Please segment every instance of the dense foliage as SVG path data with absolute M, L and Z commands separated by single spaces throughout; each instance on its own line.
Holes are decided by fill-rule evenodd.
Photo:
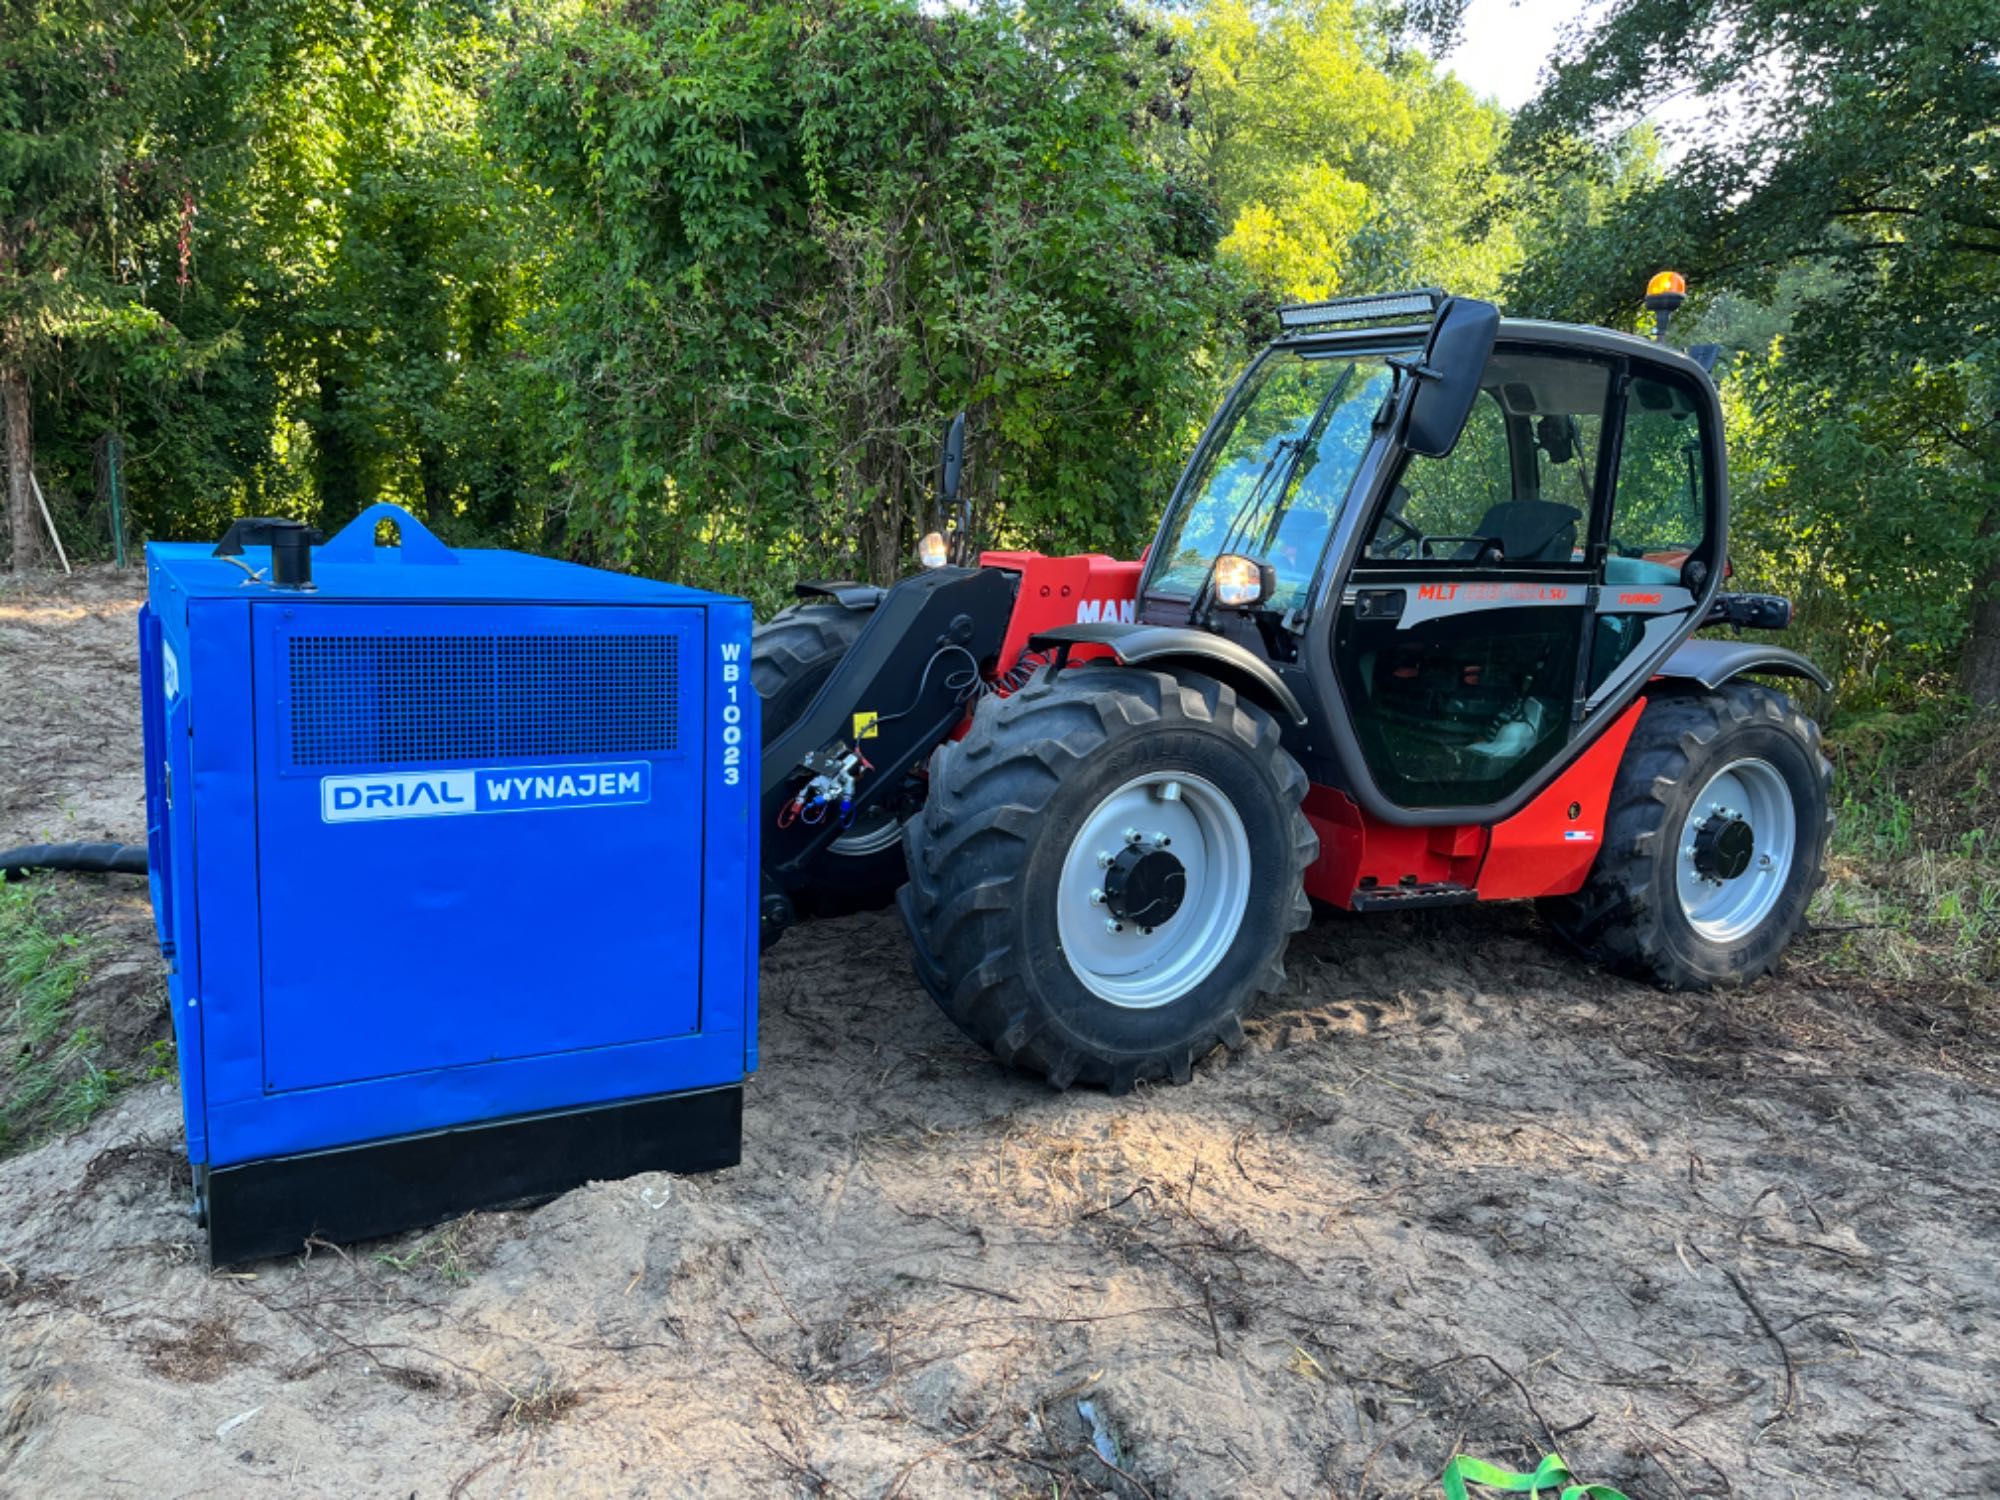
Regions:
M 1808 7 L 1771 0 L 1614 0 L 1572 44 L 1518 123 L 1512 152 L 1531 183 L 1561 185 L 1561 236 L 1534 245 L 1513 290 L 1517 304 L 1556 315 L 1618 321 L 1628 316 L 1625 290 L 1661 264 L 1678 266 L 1712 302 L 1705 331 L 1739 353 L 1733 381 L 1738 566 L 1802 599 L 1805 619 L 1852 697 L 1892 700 L 1948 678 L 1956 661 L 1963 688 L 1981 702 L 2000 702 L 2000 102 L 2000 13 L 1989 0 L 1910 0 Z M 1593 133 L 1676 89 L 1708 104 L 1710 125 L 1671 166 L 1592 149 Z
M 1203 0 L 1174 22 L 1190 71 L 1189 148 L 1226 227 L 1221 252 L 1260 285 L 1296 299 L 1432 283 L 1469 295 L 1493 295 L 1514 259 L 1513 224 L 1487 211 L 1504 187 L 1495 162 L 1507 126 L 1504 112 L 1476 102 L 1459 82 L 1434 70 L 1420 51 L 1389 48 L 1385 35 L 1362 24 L 1350 0 L 1302 0 L 1296 5 L 1251 5 L 1245 0 Z
M 167 5 L 126 6 L 46 0 L 7 0 L 0 8 L 0 403 L 7 415 L 11 541 L 17 562 L 40 561 L 47 543 L 25 503 L 28 400 L 39 398 L 38 429 L 58 471 L 70 473 L 90 462 L 92 437 L 130 425 L 148 425 L 243 346 L 242 333 L 209 316 L 211 299 L 192 273 L 199 183 L 230 179 L 249 168 L 241 111 L 269 67 L 268 30 L 252 21 L 232 36 L 214 14 L 183 16 Z
M 212 533 L 229 513 L 282 510 L 336 526 L 368 500 L 394 498 L 458 540 L 495 540 L 777 597 L 802 572 L 894 576 L 930 515 L 936 436 L 950 412 L 969 411 L 975 531 L 985 542 L 1134 549 L 1148 535 L 1195 432 L 1281 295 L 1431 277 L 1490 292 L 1506 264 L 1510 232 L 1470 221 L 1491 191 L 1504 120 L 1347 4 L 1206 8 L 1160 16 L 1065 0 L 927 11 L 908 0 L 625 7 L 263 3 L 192 33 L 172 17 L 91 0 L 84 11 L 16 5 L 6 140 L 90 165 L 59 191 L 8 157 L 7 201 L 80 223 L 49 262 L 75 285 L 116 284 L 108 307 L 57 325 L 11 317 L 7 363 L 31 377 L 39 470 L 71 530 L 103 543 L 110 441 L 136 528 L 157 536 Z M 92 72 L 93 58 L 148 87 L 76 98 L 59 119 L 42 102 Z
M 932 517 L 932 463 L 945 418 L 968 410 L 975 533 L 988 544 L 1135 549 L 1148 535 L 1202 420 L 1283 299 L 1433 281 L 1535 312 L 1630 325 L 1636 287 L 1662 263 L 1688 271 L 1699 295 L 1682 328 L 1729 345 L 1738 571 L 1800 598 L 1804 629 L 1856 700 L 1897 703 L 1952 682 L 2000 698 L 2000 439 L 1993 374 L 2000 267 L 1994 18 L 1987 0 L 1911 0 L 1809 11 L 1766 0 L 1618 0 L 1593 12 L 1519 121 L 1471 97 L 1411 40 L 1451 35 L 1457 0 L 1203 0 L 1157 9 L 1055 0 L 934 7 L 907 0 L 666 0 L 659 4 L 262 0 L 209 13 L 111 0 L 0 0 L 0 406 L 32 431 L 35 470 L 76 550 L 108 549 L 110 493 L 123 495 L 129 537 L 215 534 L 230 514 L 280 511 L 334 527 L 372 499 L 401 501 L 455 541 L 503 543 L 745 591 L 770 605 L 803 573 L 894 576 Z M 1679 87 L 1714 101 L 1718 126 L 1678 154 L 1621 122 Z M 13 503 L 16 560 L 38 561 L 38 519 Z
M 626 12 L 591 14 L 508 71 L 493 112 L 507 148 L 545 192 L 555 242 L 533 346 L 552 412 L 545 439 L 571 550 L 743 589 L 799 572 L 838 567 L 886 580 L 902 570 L 912 538 L 931 524 L 931 465 L 948 414 L 969 410 L 975 526 L 982 535 L 1069 547 L 1135 544 L 1211 391 L 1201 359 L 1236 291 L 1213 260 L 1213 213 L 1173 173 L 1171 42 L 1137 20 L 1063 4 L 925 15 L 906 5 L 863 0 L 803 11 L 670 0 L 635 21 Z

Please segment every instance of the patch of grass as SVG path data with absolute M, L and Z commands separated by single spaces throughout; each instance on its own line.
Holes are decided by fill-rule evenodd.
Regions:
M 86 1037 L 91 1038 L 88 1050 L 80 1048 L 76 1054 L 81 1072 L 59 1085 L 50 1113 L 58 1130 L 75 1129 L 86 1123 L 109 1104 L 131 1082 L 122 1070 L 99 1067 L 95 1060 L 95 1033 L 82 1028 L 71 1037 L 73 1042 Z
M 77 1128 L 103 1109 L 130 1080 L 122 1070 L 100 1067 L 103 1041 L 96 1029 L 73 1024 L 72 1004 L 90 973 L 91 951 L 83 939 L 52 926 L 36 882 L 0 883 L 0 1039 L 10 1058 L 0 1086 L 0 1148 L 17 1148 L 50 1132 Z
M 12 1026 L 28 1046 L 39 1046 L 53 1037 L 68 1014 L 70 1002 L 89 971 L 80 938 L 50 931 L 42 921 L 33 887 L 26 882 L 0 883 L 0 995 L 12 1004 Z
M 377 1252 L 376 1261 L 409 1275 L 429 1274 L 457 1286 L 473 1280 L 474 1270 L 468 1255 L 468 1240 L 476 1215 L 466 1215 L 427 1235 L 402 1256 L 387 1251 Z
M 2000 782 L 2000 716 L 1932 711 L 1881 723 L 1867 722 L 1845 734 L 1836 751 L 1839 769 L 1835 828 L 1828 882 L 1812 909 L 1814 923 L 1831 943 L 1823 955 L 1836 968 L 1887 980 L 1933 979 L 2000 980 Z
M 147 1047 L 151 1060 L 147 1065 L 144 1077 L 146 1081 L 176 1078 L 178 1073 L 177 1053 L 174 1040 L 171 1035 L 151 1042 Z

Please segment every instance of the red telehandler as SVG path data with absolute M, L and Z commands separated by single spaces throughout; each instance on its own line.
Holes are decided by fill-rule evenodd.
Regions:
M 1286 946 L 1319 902 L 1360 913 L 1532 898 L 1564 939 L 1620 971 L 1677 989 L 1739 984 L 1768 970 L 1800 927 L 1824 866 L 1831 780 L 1815 724 L 1762 676 L 1828 680 L 1803 656 L 1739 633 L 1788 625 L 1788 600 L 1725 592 L 1728 505 L 1721 407 L 1704 358 L 1601 328 L 1502 318 L 1493 304 L 1430 290 L 1283 308 L 1280 334 L 1242 374 L 1202 437 L 1141 559 L 989 551 L 955 566 L 943 532 L 924 538 L 923 570 L 887 589 L 818 582 L 756 634 L 752 676 L 763 700 L 763 929 L 767 943 L 797 918 L 900 899 L 921 979 L 954 1023 L 999 1058 L 1062 1086 L 1184 1079 L 1210 1049 L 1240 1042 L 1245 1009 L 1281 983 Z M 942 506 L 955 502 L 964 419 L 946 441 Z M 1682 298 L 1680 278 L 1662 274 L 1647 295 L 1662 322 Z

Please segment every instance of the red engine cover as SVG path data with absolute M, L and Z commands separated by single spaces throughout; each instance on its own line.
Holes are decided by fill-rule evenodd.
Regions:
M 1097 553 L 1053 558 L 1036 552 L 982 552 L 979 564 L 1021 574 L 1021 583 L 1014 611 L 997 660 L 1003 673 L 1017 663 L 1032 633 L 1062 625 L 1108 621 L 1134 622 L 1142 561 L 1121 561 Z M 1110 654 L 1104 647 L 1078 647 L 1071 656 L 1076 661 Z

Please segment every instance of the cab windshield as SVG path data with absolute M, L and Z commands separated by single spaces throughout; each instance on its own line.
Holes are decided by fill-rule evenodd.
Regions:
M 1392 385 L 1392 373 L 1382 356 L 1284 350 L 1270 354 L 1254 367 L 1237 393 L 1218 439 L 1209 445 L 1183 493 L 1182 507 L 1170 523 L 1145 592 L 1152 595 L 1193 601 L 1217 555 L 1232 551 L 1272 565 L 1278 584 L 1267 607 L 1284 613 L 1302 604 L 1372 430 L 1373 417 Z

